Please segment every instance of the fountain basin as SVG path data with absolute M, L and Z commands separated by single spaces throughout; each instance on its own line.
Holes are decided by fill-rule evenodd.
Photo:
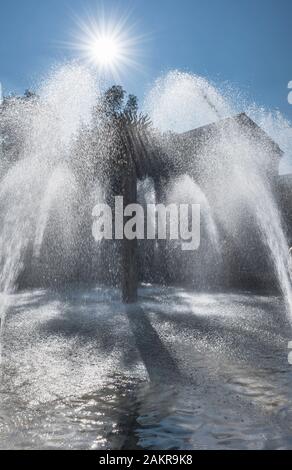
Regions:
M 61 291 L 45 290 L 24 291 L 13 295 L 7 317 L 3 340 L 3 359 L 1 369 L 0 448 L 31 449 L 136 449 L 291 449 L 292 407 L 292 375 L 288 360 L 289 329 L 285 319 L 283 302 L 279 297 L 241 293 L 196 294 L 186 289 L 145 286 L 140 289 L 140 302 L 130 307 L 122 306 L 118 291 L 103 288 L 73 287 Z

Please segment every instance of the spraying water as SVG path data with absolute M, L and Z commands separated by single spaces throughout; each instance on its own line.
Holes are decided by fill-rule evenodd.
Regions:
M 185 204 L 199 204 L 204 223 L 205 223 L 207 235 L 215 251 L 220 255 L 220 245 L 219 234 L 210 205 L 206 196 L 200 187 L 187 175 L 185 175 L 180 177 L 171 184 L 168 190 L 167 199 L 168 203 Z
M 216 219 L 237 248 L 243 255 L 251 249 L 248 245 L 249 235 L 245 236 L 245 244 L 240 242 L 242 226 L 251 228 L 253 222 L 260 233 L 261 241 L 267 248 L 267 257 L 271 261 L 281 289 L 285 298 L 290 319 L 292 319 L 291 284 L 288 269 L 288 247 L 283 228 L 281 217 L 275 200 L 273 184 L 266 175 L 267 155 L 273 159 L 273 148 L 266 140 L 254 138 L 253 132 L 244 132 L 240 124 L 233 120 L 223 120 L 215 133 L 204 136 L 204 146 L 198 150 L 195 142 L 185 147 L 181 142 L 167 140 L 167 153 L 171 152 L 178 161 L 182 156 L 194 162 L 200 182 L 207 191 Z M 279 113 L 268 112 L 254 104 L 247 107 L 239 98 L 239 94 L 233 94 L 237 100 L 232 99 L 232 93 L 222 94 L 212 85 L 204 79 L 190 74 L 173 71 L 158 79 L 146 98 L 144 105 L 154 124 L 161 131 L 184 132 L 236 114 L 243 109 L 248 109 L 248 114 L 286 151 L 291 149 L 291 141 L 288 141 L 287 133 L 288 123 Z M 214 223 L 209 220 L 209 226 L 214 234 Z M 194 194 L 197 199 L 198 195 L 194 190 Z
M 66 65 L 54 71 L 51 75 L 40 87 L 37 99 L 25 100 L 15 98 L 6 103 L 1 118 L 1 128 L 10 136 L 12 152 L 8 153 L 9 169 L 3 168 L 0 195 L 1 220 L 0 241 L 0 288 L 4 296 L 14 291 L 19 275 L 28 259 L 29 251 L 32 245 L 35 256 L 39 256 L 52 205 L 57 197 L 57 209 L 62 212 L 62 223 L 70 237 L 73 227 L 68 206 L 74 202 L 72 194 L 76 189 L 73 175 L 66 163 L 70 160 L 74 139 L 82 125 L 88 125 L 91 119 L 93 106 L 97 103 L 97 87 L 93 77 L 86 69 L 73 65 Z M 4 324 L 6 305 L 2 314 L 2 331 Z M 13 163 L 17 155 L 17 163 Z
M 222 96 L 218 90 L 204 78 L 175 70 L 157 79 L 144 101 L 144 110 L 150 116 L 154 126 L 162 132 L 172 131 L 177 132 L 184 132 L 210 123 L 223 118 L 231 116 L 234 112 L 230 98 Z
M 34 264 L 36 272 L 47 276 L 54 258 L 58 258 L 59 272 L 53 271 L 53 276 L 65 277 L 69 270 L 78 272 L 77 259 L 88 249 L 88 235 L 85 215 L 92 210 L 97 178 L 92 168 L 92 154 L 98 154 L 101 160 L 112 150 L 108 142 L 101 142 L 102 133 L 98 133 L 97 126 L 102 128 L 103 122 L 93 123 L 93 108 L 97 104 L 99 95 L 95 78 L 86 68 L 75 65 L 66 65 L 56 70 L 39 88 L 38 97 L 29 100 L 13 99 L 7 103 L 1 116 L 1 127 L 9 130 L 12 137 L 12 143 L 5 157 L 7 161 L 1 164 L 0 216 L 1 220 L 0 243 L 0 289 L 6 295 L 15 289 L 21 272 L 38 260 L 38 270 Z M 201 204 L 207 236 L 215 253 L 222 255 L 217 224 L 243 255 L 249 251 L 247 234 L 244 244 L 239 235 L 243 227 L 255 223 L 263 245 L 267 247 L 267 256 L 270 260 L 290 311 L 291 303 L 291 286 L 287 268 L 288 248 L 271 183 L 264 172 L 266 154 L 273 152 L 266 143 L 242 132 L 242 127 L 232 120 L 221 126 L 215 136 L 211 133 L 204 142 L 204 146 L 198 150 L 196 140 L 184 148 L 176 139 L 165 139 L 164 132 L 169 131 L 182 132 L 218 121 L 236 114 L 240 108 L 240 101 L 235 103 L 230 93 L 224 94 L 202 77 L 174 71 L 156 81 L 145 101 L 144 108 L 161 134 L 160 145 L 172 159 L 184 158 L 194 162 L 197 171 L 171 180 L 168 185 L 168 199 L 177 203 L 184 202 Z M 289 144 L 284 140 L 286 121 L 278 114 L 267 113 L 253 105 L 248 107 L 249 114 L 277 141 L 287 149 Z M 93 147 L 86 131 L 93 126 L 96 137 Z M 152 189 L 148 194 L 155 196 Z M 3 311 L 2 327 L 5 315 Z

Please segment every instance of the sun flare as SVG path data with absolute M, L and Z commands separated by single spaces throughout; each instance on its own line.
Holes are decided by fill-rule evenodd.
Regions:
M 120 15 L 118 18 L 110 17 L 106 17 L 104 13 L 101 13 L 96 20 L 93 16 L 88 17 L 86 21 L 77 18 L 78 29 L 74 43 L 68 44 L 79 52 L 85 61 L 97 67 L 101 71 L 110 73 L 118 78 L 125 68 L 132 68 L 137 69 L 141 68 L 136 59 L 140 54 L 139 45 L 145 38 L 135 35 L 134 26 L 128 25 L 128 17 Z

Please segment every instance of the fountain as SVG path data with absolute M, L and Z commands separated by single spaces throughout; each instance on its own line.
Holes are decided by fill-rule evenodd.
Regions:
M 281 143 L 287 122 L 279 115 L 273 116 L 253 106 L 248 107 L 249 114 L 263 126 L 263 130 L 250 118 L 245 114 L 238 114 L 238 95 L 234 104 L 230 95 L 225 99 L 215 88 L 202 78 L 175 71 L 158 80 L 146 100 L 145 106 L 154 124 L 164 131 L 168 128 L 182 133 L 168 136 L 164 140 L 167 155 L 171 155 L 175 163 L 174 173 L 188 172 L 208 197 L 212 211 L 221 229 L 223 250 L 225 246 L 225 271 L 229 269 L 232 262 L 231 258 L 235 256 L 240 264 L 240 258 L 252 257 L 249 263 L 249 276 L 254 272 L 275 271 L 278 283 L 286 300 L 288 317 L 291 318 L 291 286 L 288 267 L 288 247 L 281 217 L 276 201 L 279 165 L 283 153 L 276 143 L 266 134 L 265 130 Z M 186 131 L 191 127 L 197 127 L 195 131 Z M 198 194 L 193 190 L 194 197 L 199 200 Z
M 176 71 L 170 72 L 156 81 L 143 106 L 152 123 L 138 114 L 132 99 L 124 106 L 124 94 L 118 86 L 103 94 L 93 72 L 82 66 L 67 63 L 53 71 L 34 94 L 21 98 L 5 98 L 1 106 L 0 119 L 1 145 L 0 232 L 1 344 L 2 350 L 3 394 L 8 394 L 0 411 L 8 422 L 13 421 L 12 409 L 29 410 L 21 419 L 34 423 L 33 437 L 40 447 L 47 446 L 38 422 L 60 424 L 54 410 L 61 410 L 62 419 L 74 428 L 77 448 L 87 445 L 72 418 L 72 408 L 84 422 L 92 415 L 101 439 L 96 438 L 96 427 L 87 424 L 92 448 L 102 448 L 104 423 L 111 423 L 107 438 L 117 446 L 122 446 L 112 429 L 122 429 L 126 435 L 130 426 L 138 441 L 132 446 L 153 447 L 151 423 L 159 413 L 162 446 L 183 448 L 196 431 L 199 439 L 215 439 L 224 448 L 230 446 L 220 436 L 226 431 L 225 414 L 238 411 L 237 393 L 247 421 L 240 425 L 242 439 L 230 424 L 229 433 L 245 447 L 250 435 L 250 423 L 257 419 L 259 447 L 267 425 L 262 415 L 276 404 L 279 415 L 272 417 L 282 431 L 282 413 L 290 403 L 279 355 L 287 343 L 292 309 L 291 285 L 288 267 L 288 243 L 277 196 L 278 169 L 282 154 L 282 127 L 286 124 L 281 116 L 267 113 L 255 106 L 246 106 L 244 115 L 239 97 L 218 89 L 202 78 Z M 180 240 L 103 240 L 96 244 L 92 234 L 92 211 L 97 203 L 106 203 L 113 207 L 115 195 L 124 195 L 124 204 L 201 204 L 201 246 L 193 252 L 182 252 Z M 265 374 L 271 357 L 270 344 L 275 354 L 273 365 L 280 390 L 274 389 Z M 4 445 L 14 434 L 16 448 L 23 439 L 12 424 L 0 432 Z M 218 395 L 221 400 L 218 431 L 209 431 L 207 415 L 216 416 Z M 128 407 L 127 392 L 134 395 L 131 422 L 124 424 L 121 410 Z M 168 421 L 177 431 L 175 442 L 168 442 Z M 188 418 L 194 403 L 200 403 L 202 411 L 197 410 L 189 425 Z M 19 387 L 24 396 L 11 398 L 8 392 Z M 98 394 L 115 401 L 112 410 Z M 61 430 L 59 438 L 60 447 L 68 445 Z M 113 92 L 119 101 L 119 109 L 114 108 Z M 253 408 L 249 408 L 247 397 L 254 397 Z M 155 228 L 155 215 L 146 221 Z M 148 379 L 150 384 L 147 390 L 142 386 Z M 179 420 L 173 414 L 172 409 L 178 410 Z M 204 423 L 202 432 L 196 421 Z M 285 309 L 278 296 L 284 297 Z M 102 416 L 95 417 L 97 407 Z

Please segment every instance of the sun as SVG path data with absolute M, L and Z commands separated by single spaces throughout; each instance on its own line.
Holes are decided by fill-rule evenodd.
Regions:
M 115 79 L 119 79 L 125 69 L 132 68 L 139 71 L 142 65 L 137 61 L 137 57 L 141 55 L 140 44 L 145 41 L 145 36 L 135 34 L 136 29 L 136 25 L 129 25 L 129 16 L 120 14 L 119 16 L 106 15 L 102 9 L 97 16 L 89 15 L 86 20 L 76 17 L 78 29 L 74 35 L 75 37 L 74 42 L 67 43 L 68 46 L 75 49 L 84 60 L 104 73 L 112 75 Z
M 120 58 L 121 52 L 121 45 L 118 39 L 112 36 L 101 35 L 103 36 L 97 36 L 96 40 L 93 41 L 92 44 L 89 44 L 89 54 L 91 55 L 91 59 L 98 65 L 104 68 L 107 67 L 111 67 L 115 66 L 118 62 Z

